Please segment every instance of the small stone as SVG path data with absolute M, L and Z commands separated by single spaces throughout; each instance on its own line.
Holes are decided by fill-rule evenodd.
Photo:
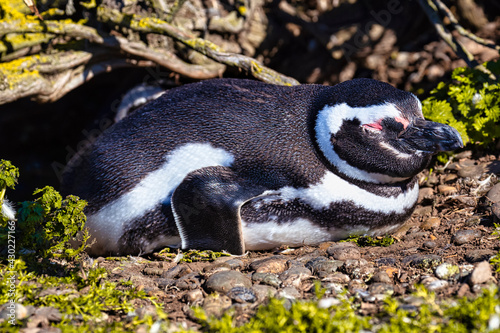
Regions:
M 245 265 L 243 261 L 239 259 L 231 259 L 224 262 L 228 265 L 230 269 L 240 269 L 244 268 Z
M 292 286 L 288 286 L 290 287 L 286 287 L 279 291 L 278 292 L 276 296 L 278 298 L 283 298 L 287 299 L 294 300 L 301 297 L 301 295 L 299 291 L 294 287 Z
M 448 286 L 449 282 L 445 280 L 441 280 L 434 277 L 427 277 L 422 280 L 422 284 L 430 291 L 434 291 L 439 290 Z
M 331 245 L 327 250 L 328 255 L 332 256 L 336 260 L 343 260 L 341 261 L 350 260 L 355 260 L 361 258 L 361 254 L 355 243 L 349 242 L 341 243 Z
M 404 264 L 408 264 L 414 267 L 419 268 L 425 269 L 434 267 L 438 265 L 442 262 L 442 258 L 440 256 L 436 255 L 421 255 L 417 254 L 415 255 L 408 256 L 404 258 L 403 257 L 402 263 Z
M 428 187 L 432 187 L 440 182 L 436 174 L 435 173 L 431 173 L 428 177 L 426 183 L 426 184 Z
M 230 307 L 232 303 L 231 299 L 227 296 L 218 294 L 212 294 L 204 299 L 202 307 L 208 317 L 213 316 L 220 318 L 225 311 Z
M 500 203 L 495 203 L 491 206 L 491 210 L 495 217 L 496 216 L 499 220 L 500 218 Z
M 334 272 L 345 263 L 339 260 L 329 260 L 324 257 L 318 257 L 307 262 L 305 266 L 314 274 L 321 278 L 325 277 L 329 274 Z
M 489 261 L 489 259 L 496 253 L 492 250 L 488 249 L 479 249 L 477 250 L 473 250 L 469 252 L 465 255 L 465 258 L 468 262 L 473 263 L 484 261 Z
M 227 296 L 233 300 L 239 303 L 253 303 L 257 300 L 257 296 L 255 294 L 251 289 L 239 286 L 233 288 L 228 292 Z
M 275 296 L 275 295 L 277 291 L 276 289 L 270 286 L 266 285 L 255 285 L 250 289 L 252 289 L 257 298 L 260 302 L 270 298 L 271 297 Z
M 0 319 L 7 321 L 12 320 L 10 319 L 22 320 L 28 317 L 29 311 L 25 306 L 19 303 L 12 303 L 8 302 L 0 306 Z
M 418 216 L 424 216 L 429 215 L 432 213 L 433 207 L 431 206 L 421 206 L 423 207 L 418 207 L 414 210 L 413 215 Z
M 331 293 L 335 295 L 338 295 L 343 293 L 345 289 L 344 285 L 339 283 L 333 282 L 330 282 L 326 283 L 322 283 L 322 287 L 324 288 Z
M 438 245 L 433 241 L 427 241 L 425 242 L 424 242 L 422 246 L 425 247 L 423 248 L 432 249 L 434 248 Z
M 456 194 L 458 191 L 456 187 L 447 185 L 439 185 L 438 188 L 438 192 L 445 195 L 449 195 Z
M 486 196 L 491 202 L 496 203 L 500 203 L 500 183 L 498 183 L 492 187 L 489 191 Z
M 356 292 L 361 290 L 362 291 L 367 289 L 367 286 L 365 282 L 359 279 L 352 279 L 348 284 L 348 290 L 353 294 Z
M 435 275 L 440 279 L 446 280 L 453 279 L 458 279 L 460 271 L 460 268 L 456 265 L 455 265 L 448 263 L 444 263 L 439 265 L 438 265 L 435 270 Z
M 472 165 L 468 166 L 465 166 L 458 170 L 458 176 L 464 178 L 478 178 L 482 175 L 483 175 L 486 170 L 486 165 Z M 475 162 L 473 161 L 469 161 L 473 163 Z
M 393 282 L 385 270 L 379 270 L 372 276 L 371 281 L 373 281 L 375 283 L 384 283 L 389 284 Z
M 478 230 L 459 230 L 454 234 L 453 238 L 453 242 L 457 245 L 462 245 L 470 242 L 476 239 L 477 238 L 481 237 L 481 232 Z
M 254 282 L 258 282 L 277 288 L 281 285 L 281 281 L 275 274 L 269 273 L 253 273 L 252 275 L 252 279 Z
M 197 289 L 201 287 L 201 283 L 199 279 L 198 278 L 198 273 L 189 273 L 176 280 L 174 284 L 178 289 L 183 290 L 190 290 Z
M 434 190 L 430 187 L 424 187 L 419 190 L 419 193 L 417 203 L 421 203 L 425 200 L 432 200 L 434 197 Z
M 392 295 L 394 292 L 394 286 L 391 280 L 391 283 L 373 283 L 369 286 L 368 290 L 373 296 L 374 294 L 381 295 L 388 295 L 386 294 Z
M 384 257 L 380 258 L 375 260 L 375 261 L 377 265 L 381 265 L 392 266 L 396 264 L 396 260 L 395 258 L 387 257 Z
M 424 230 L 429 230 L 436 229 L 440 226 L 441 222 L 441 219 L 438 217 L 428 217 L 420 226 L 420 228 Z
M 492 272 L 491 267 L 489 263 L 485 261 L 478 263 L 474 268 L 470 275 L 469 280 L 470 284 L 472 285 L 481 284 L 489 281 L 492 277 Z
M 230 266 L 225 262 L 217 262 L 203 268 L 203 271 L 208 275 L 223 271 L 227 271 L 231 270 Z
M 339 299 L 331 297 L 327 297 L 329 298 L 323 298 L 318 301 L 318 308 L 325 309 L 329 308 L 333 306 L 337 306 L 343 303 Z
M 285 271 L 279 275 L 279 279 L 282 281 L 283 285 L 287 286 L 292 285 L 296 287 L 299 287 L 302 280 L 306 279 L 311 277 L 312 274 L 310 270 L 305 267 L 297 266 L 295 266 Z
M 186 265 L 177 265 L 173 267 L 166 271 L 161 274 L 161 278 L 170 279 L 174 279 L 179 278 L 190 273 L 192 273 L 192 270 Z
M 210 276 L 207 280 L 205 285 L 208 292 L 212 292 L 216 291 L 224 294 L 233 288 L 238 286 L 242 286 L 248 288 L 252 286 L 251 280 L 246 276 L 239 272 L 235 271 L 223 271 L 214 274 Z
M 203 292 L 199 289 L 195 289 L 197 290 L 192 290 L 186 293 L 184 297 L 184 300 L 189 304 L 194 304 L 199 302 L 204 299 L 203 294 Z
M 331 282 L 343 284 L 346 284 L 350 281 L 350 277 L 347 275 L 340 272 L 335 272 L 332 274 L 328 275 L 325 279 L 326 281 Z
M 477 201 L 475 197 L 468 196 L 464 195 L 461 195 L 454 198 L 454 199 L 468 206 L 472 207 L 476 207 L 477 205 Z
M 283 256 L 273 256 L 268 258 L 256 260 L 250 264 L 250 268 L 255 271 L 259 273 L 281 273 L 287 269 L 287 263 L 288 259 Z
M 459 175 L 455 174 L 449 173 L 448 175 L 447 173 L 443 179 L 444 182 L 447 183 L 453 182 L 457 180 L 458 176 Z

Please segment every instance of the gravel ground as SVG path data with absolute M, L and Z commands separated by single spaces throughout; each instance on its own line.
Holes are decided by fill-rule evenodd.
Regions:
M 131 281 L 131 287 L 145 292 L 162 302 L 171 322 L 195 329 L 201 328 L 193 316 L 192 306 L 199 305 L 209 314 L 219 316 L 230 308 L 234 308 L 236 321 L 243 324 L 271 294 L 289 303 L 314 297 L 314 283 L 319 280 L 326 291 L 321 307 L 337 303 L 337 297 L 345 290 L 359 302 L 358 312 L 362 315 L 374 315 L 379 312 L 388 293 L 399 300 L 403 307 L 410 309 L 419 307 L 421 300 L 409 296 L 420 283 L 436 293 L 439 298 L 473 296 L 490 284 L 497 284 L 497 273 L 488 260 L 498 252 L 499 238 L 493 234 L 494 224 L 500 216 L 500 185 L 495 174 L 500 174 L 500 161 L 498 155 L 473 156 L 469 150 L 458 154 L 449 165 L 424 171 L 420 176 L 421 189 L 418 205 L 412 217 L 403 228 L 393 235 L 396 241 L 391 246 L 359 246 L 351 242 L 327 242 L 314 247 L 282 248 L 264 252 L 253 251 L 239 257 L 231 256 L 220 257 L 213 261 L 175 262 L 173 254 L 156 253 L 148 257 L 131 257 L 119 259 L 103 258 L 88 259 L 107 269 L 110 281 Z M 62 313 L 28 307 L 23 314 L 39 320 L 24 332 L 42 332 L 49 322 L 59 320 Z M 155 310 L 138 302 L 137 307 L 144 312 Z M 210 296 L 217 291 L 219 297 Z

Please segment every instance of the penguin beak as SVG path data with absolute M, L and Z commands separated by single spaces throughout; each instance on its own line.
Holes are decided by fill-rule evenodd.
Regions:
M 430 121 L 420 118 L 416 118 L 408 127 L 406 131 L 399 138 L 406 141 L 408 145 L 417 150 L 433 153 L 443 151 L 449 151 L 464 147 L 463 146 L 463 142 L 461 137 L 457 130 L 450 126 L 443 124 Z

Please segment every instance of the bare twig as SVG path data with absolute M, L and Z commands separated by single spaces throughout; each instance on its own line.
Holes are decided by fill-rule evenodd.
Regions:
M 284 85 L 298 85 L 299 83 L 294 79 L 283 75 L 263 65 L 253 58 L 239 54 L 226 52 L 215 44 L 207 40 L 197 37 L 192 34 L 170 24 L 165 21 L 149 17 L 137 17 L 134 15 L 127 15 L 120 12 L 103 6 L 98 6 L 98 16 L 101 21 L 115 24 L 129 28 L 139 32 L 150 33 L 158 33 L 167 35 L 208 57 L 218 62 L 231 66 L 241 68 L 249 72 L 255 77 L 265 82 Z
M 224 65 L 217 63 L 203 65 L 191 64 L 184 62 L 174 54 L 164 49 L 154 49 L 141 42 L 130 42 L 125 38 L 116 36 L 106 39 L 105 44 L 111 46 L 117 46 L 122 50 L 132 55 L 138 56 L 152 61 L 173 71 L 185 76 L 198 79 L 207 79 L 221 76 L 225 69 Z
M 461 26 L 456 18 L 448 7 L 440 0 L 434 0 L 436 5 L 443 14 L 448 18 L 455 29 L 459 33 L 463 36 L 468 38 L 479 44 L 493 49 L 500 50 L 500 46 L 494 44 L 484 39 L 477 36 L 471 32 L 467 30 Z
M 431 0 L 419 0 L 419 3 L 424 10 L 430 20 L 433 24 L 436 30 L 440 36 L 453 50 L 459 57 L 466 61 L 467 65 L 470 67 L 476 67 L 479 65 L 472 55 L 445 27 L 441 19 L 438 14 L 438 9 L 435 3 Z

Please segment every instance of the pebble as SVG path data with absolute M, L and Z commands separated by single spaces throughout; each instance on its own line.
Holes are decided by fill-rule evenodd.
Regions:
M 438 188 L 438 192 L 445 195 L 449 195 L 456 194 L 458 191 L 456 187 L 448 185 L 439 185 Z
M 275 275 L 277 274 L 267 273 L 253 273 L 252 275 L 252 279 L 254 282 L 258 282 L 264 284 L 277 288 L 282 284 L 281 280 Z
M 490 264 L 486 261 L 484 261 L 477 264 L 476 265 L 472 271 L 469 278 L 469 281 L 471 285 L 481 284 L 489 281 L 492 277 L 492 270 Z
M 325 309 L 329 308 L 333 306 L 337 306 L 343 303 L 339 299 L 331 297 L 326 297 L 328 298 L 323 298 L 318 301 L 318 308 Z
M 228 296 L 217 294 L 211 294 L 204 299 L 202 306 L 205 312 L 208 317 L 213 316 L 220 318 L 225 311 L 232 305 L 232 301 Z
M 228 265 L 230 269 L 243 269 L 245 265 L 243 261 L 239 259 L 230 259 L 224 262 Z
M 430 187 L 424 187 L 419 190 L 419 193 L 417 203 L 421 203 L 425 200 L 432 200 L 434 197 L 434 190 Z
M 263 301 L 269 299 L 269 297 L 274 297 L 277 291 L 276 288 L 266 285 L 255 285 L 250 289 L 252 289 L 258 300 L 259 301 Z
M 233 300 L 239 303 L 253 303 L 257 301 L 257 297 L 252 289 L 244 287 L 239 286 L 233 288 L 228 292 L 227 296 Z
M 433 207 L 431 206 L 420 206 L 422 207 L 418 207 L 414 210 L 413 215 L 420 216 L 424 216 L 429 215 L 432 213 Z
M 194 304 L 200 302 L 202 299 L 203 301 L 203 293 L 201 289 L 195 289 L 197 290 L 192 290 L 188 292 L 184 295 L 184 299 L 187 303 L 192 304 Z
M 458 176 L 464 178 L 478 178 L 482 175 L 483 175 L 486 169 L 486 165 L 469 165 L 463 167 L 458 170 Z M 473 163 L 475 162 L 473 161 L 469 161 Z
M 440 226 L 441 222 L 441 219 L 438 217 L 428 217 L 420 226 L 420 228 L 424 230 L 429 230 L 436 229 Z
M 350 260 L 356 260 L 361 258 L 361 254 L 355 243 L 349 242 L 340 243 L 330 246 L 327 250 L 328 255 L 332 256 L 336 260 L 343 260 L 341 261 Z
M 446 287 L 450 284 L 449 283 L 448 281 L 439 279 L 434 277 L 427 277 L 421 280 L 422 284 L 430 291 L 435 291 Z
M 288 259 L 283 256 L 273 256 L 268 258 L 256 260 L 250 264 L 250 268 L 255 271 L 259 273 L 281 273 L 287 269 L 287 263 Z
M 286 287 L 277 292 L 276 297 L 279 298 L 283 298 L 293 300 L 300 298 L 301 296 L 300 292 L 294 287 L 293 286 L 290 286 Z
M 340 272 L 334 272 L 334 273 L 327 276 L 324 280 L 330 282 L 338 283 L 342 284 L 346 284 L 350 281 L 350 277 L 347 275 Z
M 348 284 L 348 290 L 353 294 L 358 291 L 361 290 L 365 290 L 368 288 L 366 284 L 363 280 L 357 279 L 352 279 Z
M 0 308 L 0 319 L 2 319 L 8 321 L 13 318 L 17 319 L 18 320 L 22 320 L 28 317 L 29 312 L 27 308 L 23 305 L 19 303 L 4 303 Z
M 464 195 L 461 195 L 454 198 L 454 199 L 468 206 L 472 207 L 476 207 L 477 205 L 477 201 L 475 197 L 468 196 Z
M 491 210 L 494 215 L 499 219 L 500 219 L 500 203 L 495 203 L 491 206 Z
M 333 283 L 327 282 L 329 283 L 322 283 L 322 287 L 334 294 L 336 295 L 341 294 L 344 292 L 345 288 L 343 284 L 338 283 L 334 282 Z
M 394 292 L 394 285 L 391 283 L 383 283 L 379 282 L 381 283 L 373 283 L 369 286 L 368 291 L 373 295 L 377 294 L 378 295 L 392 295 Z
M 246 276 L 239 272 L 235 271 L 223 271 L 214 274 L 209 277 L 206 282 L 205 286 L 208 292 L 212 292 L 216 291 L 224 294 L 228 292 L 233 288 L 238 286 L 242 286 L 247 288 L 251 288 L 252 284 L 251 280 Z
M 442 257 L 441 257 L 437 255 L 429 254 L 431 255 L 423 255 L 417 254 L 415 255 L 411 255 L 404 258 L 403 257 L 402 263 L 404 264 L 408 264 L 414 267 L 419 268 L 424 268 L 422 269 L 430 268 L 434 267 L 438 265 L 442 262 Z
M 476 239 L 477 238 L 481 237 L 481 232 L 478 230 L 458 230 L 453 236 L 453 242 L 457 245 L 462 245 L 470 242 Z
M 432 249 L 434 248 L 438 245 L 433 241 L 427 241 L 425 242 L 424 242 L 422 246 L 425 247 L 423 248 Z
M 379 265 L 392 266 L 396 264 L 396 259 L 395 259 L 391 257 L 384 257 L 376 260 L 375 261 L 376 264 Z
M 457 174 L 449 173 L 444 176 L 443 182 L 446 183 L 453 182 L 457 180 L 458 179 L 458 175 Z
M 468 262 L 473 263 L 484 261 L 489 261 L 489 259 L 496 253 L 492 250 L 488 249 L 479 249 L 477 250 L 473 250 L 469 252 L 465 255 L 465 258 Z
M 329 260 L 324 257 L 318 257 L 309 261 L 305 265 L 311 272 L 321 278 L 325 277 L 329 274 L 335 272 L 340 267 L 344 264 L 344 261 L 336 260 Z
M 435 268 L 435 275 L 440 279 L 445 280 L 454 279 L 458 279 L 460 272 L 460 268 L 456 265 L 451 264 L 446 262 L 439 265 Z
M 302 280 L 310 278 L 312 274 L 310 270 L 303 266 L 293 266 L 293 267 L 285 271 L 279 275 L 279 279 L 281 280 L 283 285 L 288 286 L 293 285 L 291 286 L 299 287 Z
M 199 279 L 198 278 L 198 273 L 190 273 L 185 275 L 178 279 L 176 279 L 174 285 L 181 290 L 190 290 L 197 289 L 201 287 L 201 283 Z
M 207 274 L 212 274 L 223 271 L 227 271 L 231 270 L 231 267 L 225 262 L 218 262 L 214 263 L 205 267 L 204 267 L 203 271 Z
M 487 195 L 486 195 L 489 200 L 494 203 L 500 203 L 500 183 L 496 183 L 488 192 Z
M 179 278 L 187 274 L 192 273 L 192 270 L 186 265 L 177 265 L 173 267 L 166 271 L 161 274 L 161 278 L 170 279 L 174 279 Z
M 389 284 L 393 282 L 385 270 L 379 270 L 372 276 L 371 281 L 373 281 L 375 283 L 385 283 Z

